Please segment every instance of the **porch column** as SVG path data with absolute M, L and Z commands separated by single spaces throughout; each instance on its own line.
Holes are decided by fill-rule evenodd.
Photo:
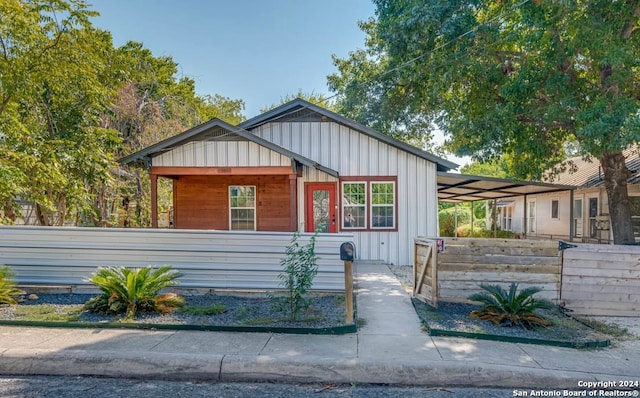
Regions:
M 297 174 L 289 174 L 290 188 L 290 227 L 290 231 L 297 231 L 298 217 L 297 207 L 298 203 L 297 196 L 298 198 L 297 191 Z
M 152 228 L 158 228 L 158 213 L 157 192 L 157 184 L 158 174 L 150 174 L 151 190 L 151 206 Z
M 574 241 L 574 237 L 575 233 L 574 228 L 574 191 L 570 189 L 570 202 L 569 200 L 570 211 L 569 224 L 570 222 L 569 229 L 569 241 L 572 242 Z
M 524 197 L 524 201 L 523 206 L 524 211 L 523 224 L 522 222 L 523 228 L 522 227 L 523 237 L 524 240 L 527 236 L 528 226 L 527 220 L 528 214 L 527 200 L 527 196 L 525 193 Z

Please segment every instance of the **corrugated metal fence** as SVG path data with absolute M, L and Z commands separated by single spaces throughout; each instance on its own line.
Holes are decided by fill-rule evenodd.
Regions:
M 282 270 L 280 263 L 292 238 L 292 233 L 264 232 L 137 229 L 3 226 L 0 230 L 0 263 L 10 266 L 19 284 L 71 285 L 76 286 L 88 285 L 86 280 L 99 266 L 115 266 L 136 267 L 170 265 L 184 274 L 179 280 L 181 287 L 220 289 L 278 289 L 280 281 L 277 276 Z M 338 256 L 341 242 L 353 240 L 353 234 L 319 234 L 316 243 L 319 271 L 314 281 L 314 290 L 344 290 L 344 265 Z M 305 245 L 313 234 L 302 234 L 298 242 Z

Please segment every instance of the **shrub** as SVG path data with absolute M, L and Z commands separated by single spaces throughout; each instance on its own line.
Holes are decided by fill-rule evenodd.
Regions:
M 173 293 L 158 294 L 163 289 L 177 284 L 176 279 L 182 275 L 178 271 L 172 270 L 170 266 L 164 266 L 155 270 L 151 267 L 132 269 L 121 267 L 110 267 L 100 268 L 89 280 L 101 290 L 103 294 L 85 303 L 85 309 L 92 312 L 119 314 L 125 312 L 127 319 L 132 319 L 138 311 L 166 313 L 184 305 L 184 299 Z
M 12 279 L 14 275 L 7 266 L 2 266 L 0 269 L 0 304 L 18 304 L 14 296 L 20 296 L 26 293 L 16 287 L 16 283 Z
M 500 285 L 481 284 L 480 286 L 484 292 L 474 294 L 468 297 L 470 300 L 482 303 L 484 306 L 481 310 L 472 311 L 470 315 L 477 318 L 490 321 L 496 324 L 500 324 L 510 327 L 516 325 L 525 328 L 539 326 L 549 326 L 551 323 L 543 317 L 533 312 L 539 309 L 550 309 L 555 306 L 551 301 L 544 299 L 537 299 L 532 296 L 541 291 L 539 287 L 531 287 L 523 289 L 518 293 L 518 284 L 512 283 L 507 293 Z
M 471 232 L 470 225 L 464 225 L 459 227 L 457 231 L 457 236 L 460 237 L 494 238 L 494 230 L 484 229 L 484 221 L 479 222 L 474 224 L 473 236 L 471 236 Z M 495 235 L 496 238 L 507 239 L 511 239 L 515 237 L 515 233 L 511 231 L 498 229 Z
M 469 224 L 471 219 L 471 210 L 467 207 L 460 206 L 455 208 L 451 207 L 443 209 L 438 212 L 440 231 L 439 230 L 440 236 L 454 236 L 456 225 Z
M 284 303 L 283 308 L 288 314 L 291 320 L 299 320 L 301 311 L 306 309 L 311 305 L 311 300 L 305 297 L 313 284 L 313 280 L 317 274 L 318 268 L 316 263 L 318 258 L 315 253 L 315 245 L 317 234 L 312 237 L 307 245 L 301 246 L 297 241 L 301 233 L 297 232 L 293 235 L 291 242 L 286 251 L 286 256 L 280 263 L 284 270 L 278 276 L 286 290 L 286 294 L 283 298 Z

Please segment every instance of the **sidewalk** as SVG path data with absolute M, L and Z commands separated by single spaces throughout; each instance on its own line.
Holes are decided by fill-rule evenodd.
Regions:
M 640 380 L 640 341 L 623 342 L 617 347 L 591 351 L 446 337 L 432 337 L 423 332 L 408 295 L 386 265 L 375 263 L 358 263 L 356 269 L 358 316 L 364 324 L 357 333 L 339 336 L 185 331 L 157 331 L 98 329 L 58 329 L 15 327 L 0 327 L 0 374 L 87 375 L 115 377 L 223 381 L 255 381 L 406 384 L 429 386 L 482 386 L 520 388 L 578 388 L 578 381 Z

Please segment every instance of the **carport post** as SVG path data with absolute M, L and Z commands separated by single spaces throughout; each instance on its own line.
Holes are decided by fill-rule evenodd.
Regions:
M 473 237 L 474 235 L 474 201 L 471 201 L 471 220 L 470 233 L 470 237 Z

